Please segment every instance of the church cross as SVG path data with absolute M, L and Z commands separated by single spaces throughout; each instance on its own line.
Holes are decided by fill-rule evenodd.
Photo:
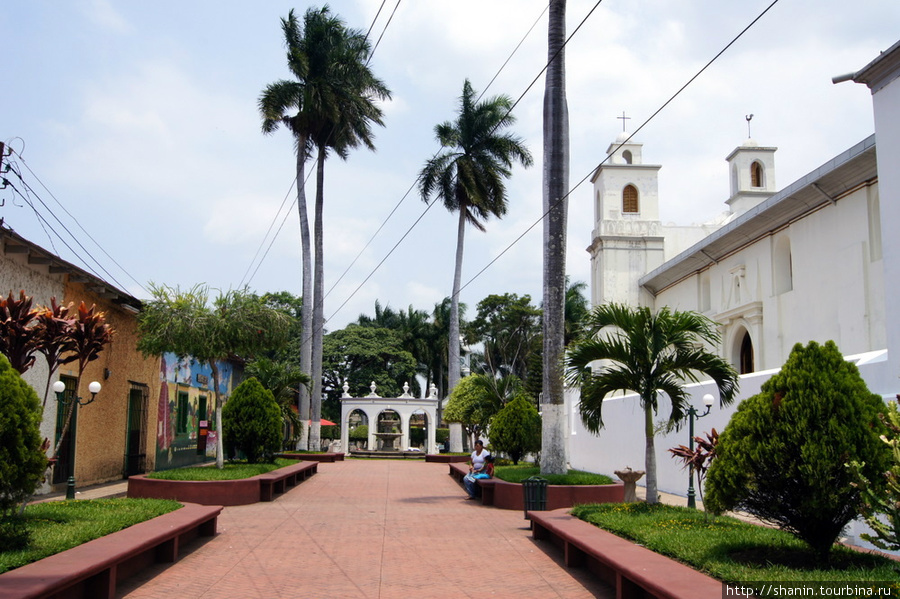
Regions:
M 616 117 L 618 119 L 622 119 L 623 131 L 624 133 L 626 130 L 626 120 L 631 120 L 631 117 L 627 117 L 625 111 L 623 111 L 622 116 Z
M 746 115 L 745 118 L 747 122 L 748 130 L 748 139 L 752 138 L 751 137 L 750 122 L 754 116 L 755 115 L 751 114 L 750 115 Z

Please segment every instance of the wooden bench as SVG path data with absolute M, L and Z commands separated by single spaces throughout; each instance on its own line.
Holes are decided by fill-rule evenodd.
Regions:
M 186 503 L 182 508 L 29 564 L 0 575 L 0 599 L 62 598 L 104 598 L 111 599 L 115 596 L 117 583 L 155 563 L 169 563 L 177 560 L 181 549 L 186 543 L 200 536 L 216 535 L 217 519 L 222 510 L 222 506 L 208 506 Z
M 566 567 L 584 567 L 615 588 L 617 599 L 640 598 L 648 597 L 664 599 L 686 599 L 721 598 L 723 594 L 723 583 L 688 566 L 633 543 L 569 515 L 567 508 L 550 511 L 528 511 L 532 524 L 533 538 L 537 540 L 549 540 L 563 549 Z
M 313 461 L 302 461 L 293 465 L 275 470 L 271 472 L 259 475 L 255 478 L 259 481 L 260 501 L 273 501 L 275 495 L 284 493 L 288 487 L 293 487 L 305 480 L 317 472 L 319 462 Z

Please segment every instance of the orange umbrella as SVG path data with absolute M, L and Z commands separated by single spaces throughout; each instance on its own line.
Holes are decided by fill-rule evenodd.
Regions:
M 324 419 L 320 419 L 320 424 L 323 426 L 333 426 L 337 424 L 329 420 L 322 418 Z M 308 420 L 308 424 L 311 424 L 311 420 Z

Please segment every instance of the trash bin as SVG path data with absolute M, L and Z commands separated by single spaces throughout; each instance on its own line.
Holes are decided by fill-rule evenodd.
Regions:
M 524 500 L 524 506 L 525 518 L 528 519 L 527 512 L 530 510 L 537 511 L 545 510 L 547 502 L 547 480 L 536 476 L 532 476 L 522 481 Z

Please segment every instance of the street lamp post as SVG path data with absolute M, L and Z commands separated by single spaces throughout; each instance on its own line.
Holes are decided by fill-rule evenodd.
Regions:
M 709 414 L 711 407 L 714 402 L 714 396 L 710 394 L 705 394 L 702 399 L 704 405 L 706 409 L 702 414 L 699 414 L 694 406 L 690 405 L 688 409 L 689 421 L 689 449 L 691 454 L 693 454 L 694 444 L 694 421 Z M 687 495 L 687 507 L 696 509 L 694 482 L 694 473 L 693 460 L 689 464 L 689 483 Z
M 77 423 L 77 410 L 79 406 L 85 406 L 93 402 L 97 394 L 101 389 L 101 384 L 95 380 L 88 385 L 91 397 L 88 401 L 84 401 L 80 398 L 74 396 L 68 399 L 65 398 L 65 391 L 66 387 L 63 381 L 58 380 L 53 383 L 52 387 L 60 404 L 66 406 L 72 403 L 72 408 L 76 413 L 72 415 Z M 67 465 L 69 476 L 67 481 L 66 500 L 75 499 L 75 479 L 74 475 L 75 455 L 75 444 L 73 443 L 69 446 L 68 465 Z M 70 435 L 74 434 L 71 427 L 68 432 Z

